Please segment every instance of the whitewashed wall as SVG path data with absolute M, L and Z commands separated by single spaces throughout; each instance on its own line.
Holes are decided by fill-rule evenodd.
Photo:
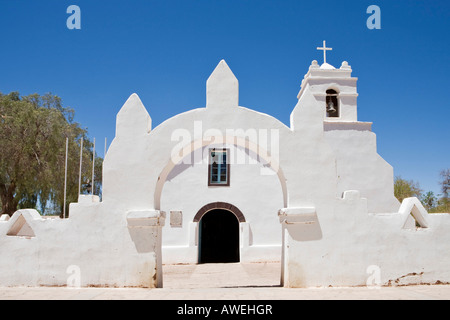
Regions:
M 167 178 L 162 194 L 161 209 L 167 213 L 167 218 L 170 219 L 170 211 L 182 211 L 183 222 L 182 227 L 172 227 L 168 222 L 163 229 L 163 263 L 198 263 L 198 223 L 193 222 L 194 217 L 203 206 L 216 202 L 225 202 L 236 206 L 244 215 L 246 222 L 241 224 L 240 232 L 241 262 L 272 261 L 281 261 L 281 228 L 277 215 L 278 210 L 283 207 L 283 194 L 279 179 L 274 171 L 263 160 L 259 159 L 256 154 L 236 145 L 213 145 L 200 149 L 202 156 L 197 159 L 196 163 L 191 164 L 191 157 L 176 165 Z M 208 149 L 213 148 L 228 148 L 230 152 L 230 187 L 208 186 Z
M 320 206 L 316 208 L 292 208 L 281 214 L 280 219 L 283 226 L 283 286 L 288 287 L 369 286 L 450 283 L 450 214 L 428 214 L 416 198 L 410 198 L 405 200 L 398 212 L 372 214 L 367 211 L 367 199 L 361 198 L 359 191 L 347 191 L 341 199 L 336 199 L 331 210 L 325 213 Z M 411 217 L 411 212 L 415 215 L 415 219 L 423 223 L 423 227 L 416 228 Z
M 247 222 L 241 224 L 241 261 L 278 260 L 281 245 L 282 278 L 285 286 L 362 285 L 367 278 L 366 267 L 374 265 L 381 269 L 381 283 L 432 281 L 449 282 L 450 214 L 428 215 L 416 200 L 411 199 L 400 206 L 393 196 L 393 169 L 377 154 L 375 136 L 370 130 L 370 125 L 356 120 L 356 83 L 347 64 L 336 70 L 329 66 L 323 70 L 313 63 L 304 81 L 297 104 L 292 111 L 290 128 L 271 116 L 239 106 L 238 81 L 225 62 L 221 61 L 208 80 L 206 108 L 200 108 L 175 116 L 153 129 L 150 115 L 136 94 L 131 95 L 117 115 L 116 135 L 107 153 L 103 166 L 103 192 L 102 203 L 90 196 L 70 205 L 70 219 L 43 219 L 34 210 L 17 211 L 11 219 L 0 219 L 0 285 L 67 285 L 68 280 L 78 279 L 81 286 L 129 286 L 162 287 L 163 242 L 167 262 L 197 262 L 196 226 L 191 219 L 204 204 L 221 201 L 230 203 L 241 210 Z M 197 150 L 207 149 L 217 137 L 223 138 L 219 142 L 240 154 L 258 155 L 263 159 L 256 165 L 232 165 L 231 170 L 231 186 L 227 188 L 208 188 L 206 162 L 187 167 L 178 164 L 183 157 Z M 327 88 L 330 83 L 344 95 L 344 119 L 324 120 L 324 96 L 316 90 Z M 183 226 L 180 230 L 164 226 L 166 215 L 165 211 L 183 211 Z M 260 168 L 269 162 L 276 175 L 260 175 Z M 410 212 L 424 227 L 419 230 L 411 229 Z M 268 133 L 270 144 L 265 144 L 260 135 L 248 134 L 252 131 Z
M 36 210 L 19 210 L 10 218 L 0 222 L 0 246 L 1 250 L 0 269 L 0 286 L 67 286 L 154 287 L 162 285 L 162 279 L 158 273 L 158 251 L 161 243 L 158 233 L 160 221 L 158 215 L 141 219 L 127 219 L 127 211 L 123 208 L 102 203 L 90 203 L 72 204 L 70 209 L 71 217 L 63 220 L 58 218 L 49 219 L 41 217 Z M 10 234 L 19 219 L 24 219 L 26 233 Z M 134 229 L 129 220 L 141 226 Z M 136 234 L 134 230 L 140 230 L 143 234 Z M 142 222 L 147 222 L 144 228 Z M 140 240 L 145 240 L 144 246 Z

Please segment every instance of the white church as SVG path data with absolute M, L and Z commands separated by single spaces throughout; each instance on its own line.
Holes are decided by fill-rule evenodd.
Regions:
M 79 273 L 79 286 L 146 287 L 163 287 L 162 265 L 180 263 L 277 262 L 281 264 L 281 284 L 288 287 L 347 286 L 366 285 L 371 270 L 379 270 L 380 285 L 450 283 L 450 214 L 428 214 L 417 198 L 408 198 L 400 204 L 394 196 L 392 167 L 377 153 L 376 136 L 371 130 L 372 123 L 357 121 L 357 78 L 353 77 L 350 65 L 344 61 L 338 69 L 326 62 L 326 47 L 324 43 L 324 63 L 312 62 L 300 86 L 297 105 L 292 110 L 289 127 L 271 116 L 239 105 L 239 85 L 237 79 L 225 61 L 221 60 L 206 82 L 206 106 L 180 114 L 153 128 L 150 115 L 137 95 L 131 95 L 117 114 L 116 134 L 104 160 L 102 201 L 96 195 L 80 195 L 79 202 L 70 204 L 70 219 L 44 219 L 34 210 L 19 210 L 11 217 L 0 217 L 0 286 L 67 285 L 74 269 Z

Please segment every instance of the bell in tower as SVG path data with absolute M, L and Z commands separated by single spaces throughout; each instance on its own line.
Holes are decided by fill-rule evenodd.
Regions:
M 336 122 L 343 123 L 358 122 L 357 113 L 357 84 L 358 78 L 352 76 L 352 69 L 347 61 L 343 61 L 340 68 L 336 68 L 332 65 L 328 63 L 328 54 L 331 52 L 332 48 L 327 47 L 325 41 L 323 46 L 316 49 L 323 51 L 324 56 L 322 66 L 315 60 L 312 61 L 308 71 L 301 83 L 301 87 L 297 97 L 300 100 L 306 89 L 310 87 L 310 91 L 319 103 L 320 103 L 324 121 L 328 123 Z
M 326 91 L 327 96 L 326 97 L 326 113 L 327 117 L 339 117 L 338 94 L 334 89 L 330 89 Z

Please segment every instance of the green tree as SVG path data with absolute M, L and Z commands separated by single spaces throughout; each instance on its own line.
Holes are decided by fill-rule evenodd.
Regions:
M 441 190 L 441 196 L 438 200 L 437 202 L 437 206 L 433 209 L 433 212 L 450 213 L 450 197 L 449 199 L 450 193 L 450 169 L 445 169 L 440 172 L 441 182 L 440 180 Z
M 63 107 L 60 98 L 51 94 L 40 95 L 36 94 L 21 97 L 17 91 L 5 95 L 0 93 L 0 180 L 1 214 L 11 215 L 19 208 L 38 208 L 44 215 L 48 206 L 54 208 L 52 213 L 61 214 L 63 207 L 63 199 L 66 137 L 69 141 L 68 156 L 67 204 L 77 200 L 78 188 L 78 177 L 81 137 L 84 141 L 83 154 L 84 166 L 82 172 L 84 182 L 91 176 L 92 160 L 92 144 L 87 137 L 87 131 L 81 128 L 79 124 L 73 121 L 74 111 L 70 108 Z M 96 164 L 97 183 L 96 185 L 97 193 L 100 188 L 101 172 L 98 167 L 101 166 L 101 159 L 97 159 Z
M 428 191 L 427 193 L 423 194 L 421 198 L 420 199 L 421 202 L 428 212 L 434 209 L 437 203 L 437 199 L 433 191 Z
M 420 199 L 422 194 L 422 191 L 418 183 L 412 180 L 407 181 L 409 180 L 402 179 L 400 176 L 396 176 L 394 180 L 394 194 L 397 199 L 401 202 L 406 198 L 411 197 L 416 197 Z
M 441 179 L 442 179 L 440 183 L 441 187 L 442 194 L 443 198 L 449 199 L 450 187 L 450 169 L 445 169 L 440 172 Z

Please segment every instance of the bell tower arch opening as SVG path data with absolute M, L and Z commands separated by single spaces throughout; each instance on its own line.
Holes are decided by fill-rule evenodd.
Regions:
M 339 97 L 339 93 L 335 90 L 333 89 L 330 89 L 326 90 L 326 114 L 327 118 L 338 118 L 340 115 Z

